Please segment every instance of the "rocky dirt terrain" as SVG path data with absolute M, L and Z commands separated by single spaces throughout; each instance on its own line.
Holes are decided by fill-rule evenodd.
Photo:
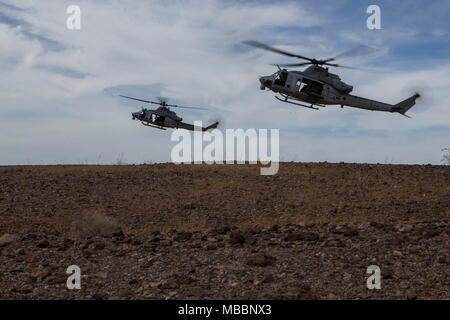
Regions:
M 221 166 L 160 164 L 136 166 L 92 166 L 0 167 L 0 299 L 387 299 L 448 299 L 450 295 L 449 243 L 450 189 L 450 166 L 395 166 L 391 165 L 282 163 L 276 176 L 260 176 L 258 166 L 248 165 Z M 366 268 L 375 264 L 381 268 L 381 290 L 368 290 Z M 77 264 L 81 270 L 81 290 L 68 290 L 66 268 Z

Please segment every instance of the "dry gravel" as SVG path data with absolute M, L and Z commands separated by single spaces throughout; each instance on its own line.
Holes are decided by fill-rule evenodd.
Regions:
M 450 166 L 404 166 L 356 164 L 309 164 L 281 163 L 278 176 L 261 177 L 257 166 L 210 166 L 202 165 L 178 166 L 167 164 L 136 166 L 67 166 L 45 167 L 0 167 L 0 299 L 321 299 L 446 299 L 450 298 L 449 245 Z M 65 287 L 67 266 L 77 264 L 82 271 L 82 290 L 69 290 Z M 368 290 L 366 286 L 366 267 L 377 264 L 381 269 L 382 290 Z

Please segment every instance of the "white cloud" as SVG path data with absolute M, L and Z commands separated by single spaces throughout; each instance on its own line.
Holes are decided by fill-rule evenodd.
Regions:
M 82 31 L 66 30 L 66 8 L 72 1 L 53 1 L 37 2 L 28 0 L 19 3 L 26 11 L 13 13 L 16 17 L 24 20 L 27 25 L 12 27 L 0 23 L 0 40 L 8 45 L 0 54 L 0 67 L 4 74 L 0 81 L 0 134 L 0 164 L 23 163 L 45 163 L 97 161 L 99 154 L 103 162 L 114 162 L 122 151 L 128 161 L 134 162 L 170 160 L 170 133 L 147 129 L 130 120 L 130 112 L 138 108 L 139 104 L 112 98 L 103 89 L 124 85 L 140 86 L 161 83 L 165 85 L 161 94 L 187 105 L 207 106 L 223 110 L 227 125 L 235 127 L 264 127 L 290 130 L 283 140 L 286 160 L 299 156 L 309 160 L 331 160 L 364 161 L 376 154 L 380 163 L 387 156 L 395 157 L 396 161 L 424 161 L 420 151 L 408 152 L 401 139 L 388 139 L 381 137 L 341 138 L 308 136 L 300 129 L 309 127 L 346 128 L 357 135 L 362 130 L 384 130 L 389 135 L 405 136 L 408 131 L 448 125 L 449 111 L 446 107 L 449 97 L 442 88 L 447 90 L 450 83 L 446 77 L 450 64 L 430 70 L 411 73 L 406 70 L 388 77 L 343 72 L 343 80 L 355 86 L 355 94 L 394 103 L 406 98 L 400 95 L 402 87 L 412 79 L 419 81 L 425 78 L 437 91 L 433 112 L 418 114 L 412 121 L 395 115 L 331 107 L 317 112 L 292 108 L 276 101 L 271 93 L 259 91 L 258 76 L 275 72 L 269 63 L 281 62 L 281 56 L 237 47 L 241 40 L 276 38 L 282 43 L 286 41 L 275 31 L 274 27 L 305 27 L 318 25 L 322 17 L 296 3 L 243 3 L 215 1 L 134 1 L 132 6 L 122 1 L 111 0 L 106 2 L 77 1 L 82 11 Z M 283 48 L 309 55 L 319 48 L 324 53 L 332 52 L 332 48 L 327 48 L 327 37 L 295 34 L 298 45 Z M 37 38 L 27 37 L 25 31 L 57 41 L 61 48 L 52 50 Z M 84 79 L 51 71 L 71 70 L 87 75 Z M 195 114 L 180 112 L 186 120 L 195 120 Z M 441 141 L 434 141 L 433 148 L 441 150 Z M 345 146 L 343 153 L 331 147 L 339 145 Z M 215 115 L 202 114 L 205 121 Z M 151 94 L 143 91 L 143 97 Z

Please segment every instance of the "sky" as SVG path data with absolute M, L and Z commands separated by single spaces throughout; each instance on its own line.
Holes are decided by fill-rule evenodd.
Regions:
M 175 143 L 170 140 L 172 130 L 153 130 L 131 120 L 131 114 L 142 107 L 141 103 L 120 98 L 120 94 L 152 99 L 158 96 L 170 97 L 170 102 L 181 105 L 207 107 L 209 111 L 178 111 L 185 121 L 203 120 L 204 124 L 219 119 L 223 128 L 275 128 L 280 130 L 280 161 L 418 164 L 440 164 L 444 148 L 450 148 L 450 2 L 445 0 L 427 1 L 335 1 L 327 0 L 305 1 L 234 1 L 212 0 L 128 1 L 0 0 L 0 158 L 0 165 L 31 164 L 97 164 L 167 162 Z M 353 94 L 393 104 L 400 102 L 418 90 L 423 96 L 409 113 L 411 119 L 395 114 L 332 106 L 317 111 L 291 106 L 275 100 L 272 92 L 259 90 L 258 77 L 271 74 L 277 70 L 270 64 L 298 62 L 287 57 L 245 46 L 240 42 L 252 39 L 313 58 L 327 58 L 362 44 L 379 49 L 375 54 L 343 61 L 343 64 L 378 70 L 372 73 L 332 68 L 346 83 L 354 86 Z M 381 30 L 369 30 L 366 25 L 367 6 L 377 4 L 381 10 Z M 66 8 L 77 4 L 81 9 L 81 30 L 68 30 Z

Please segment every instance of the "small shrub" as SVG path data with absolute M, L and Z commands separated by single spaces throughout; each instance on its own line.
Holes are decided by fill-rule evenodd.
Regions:
M 445 148 L 441 150 L 445 153 L 444 154 L 443 157 L 441 161 L 444 165 L 450 165 L 450 148 Z
M 120 166 L 125 165 L 127 165 L 127 163 L 124 157 L 124 153 L 122 153 L 124 152 L 120 153 L 117 159 L 116 164 L 116 165 Z
M 103 211 L 96 210 L 85 213 L 80 219 L 74 221 L 73 224 L 74 231 L 81 237 L 89 237 L 98 235 L 105 236 L 110 236 L 114 234 L 122 231 L 121 226 L 112 218 L 107 216 Z

